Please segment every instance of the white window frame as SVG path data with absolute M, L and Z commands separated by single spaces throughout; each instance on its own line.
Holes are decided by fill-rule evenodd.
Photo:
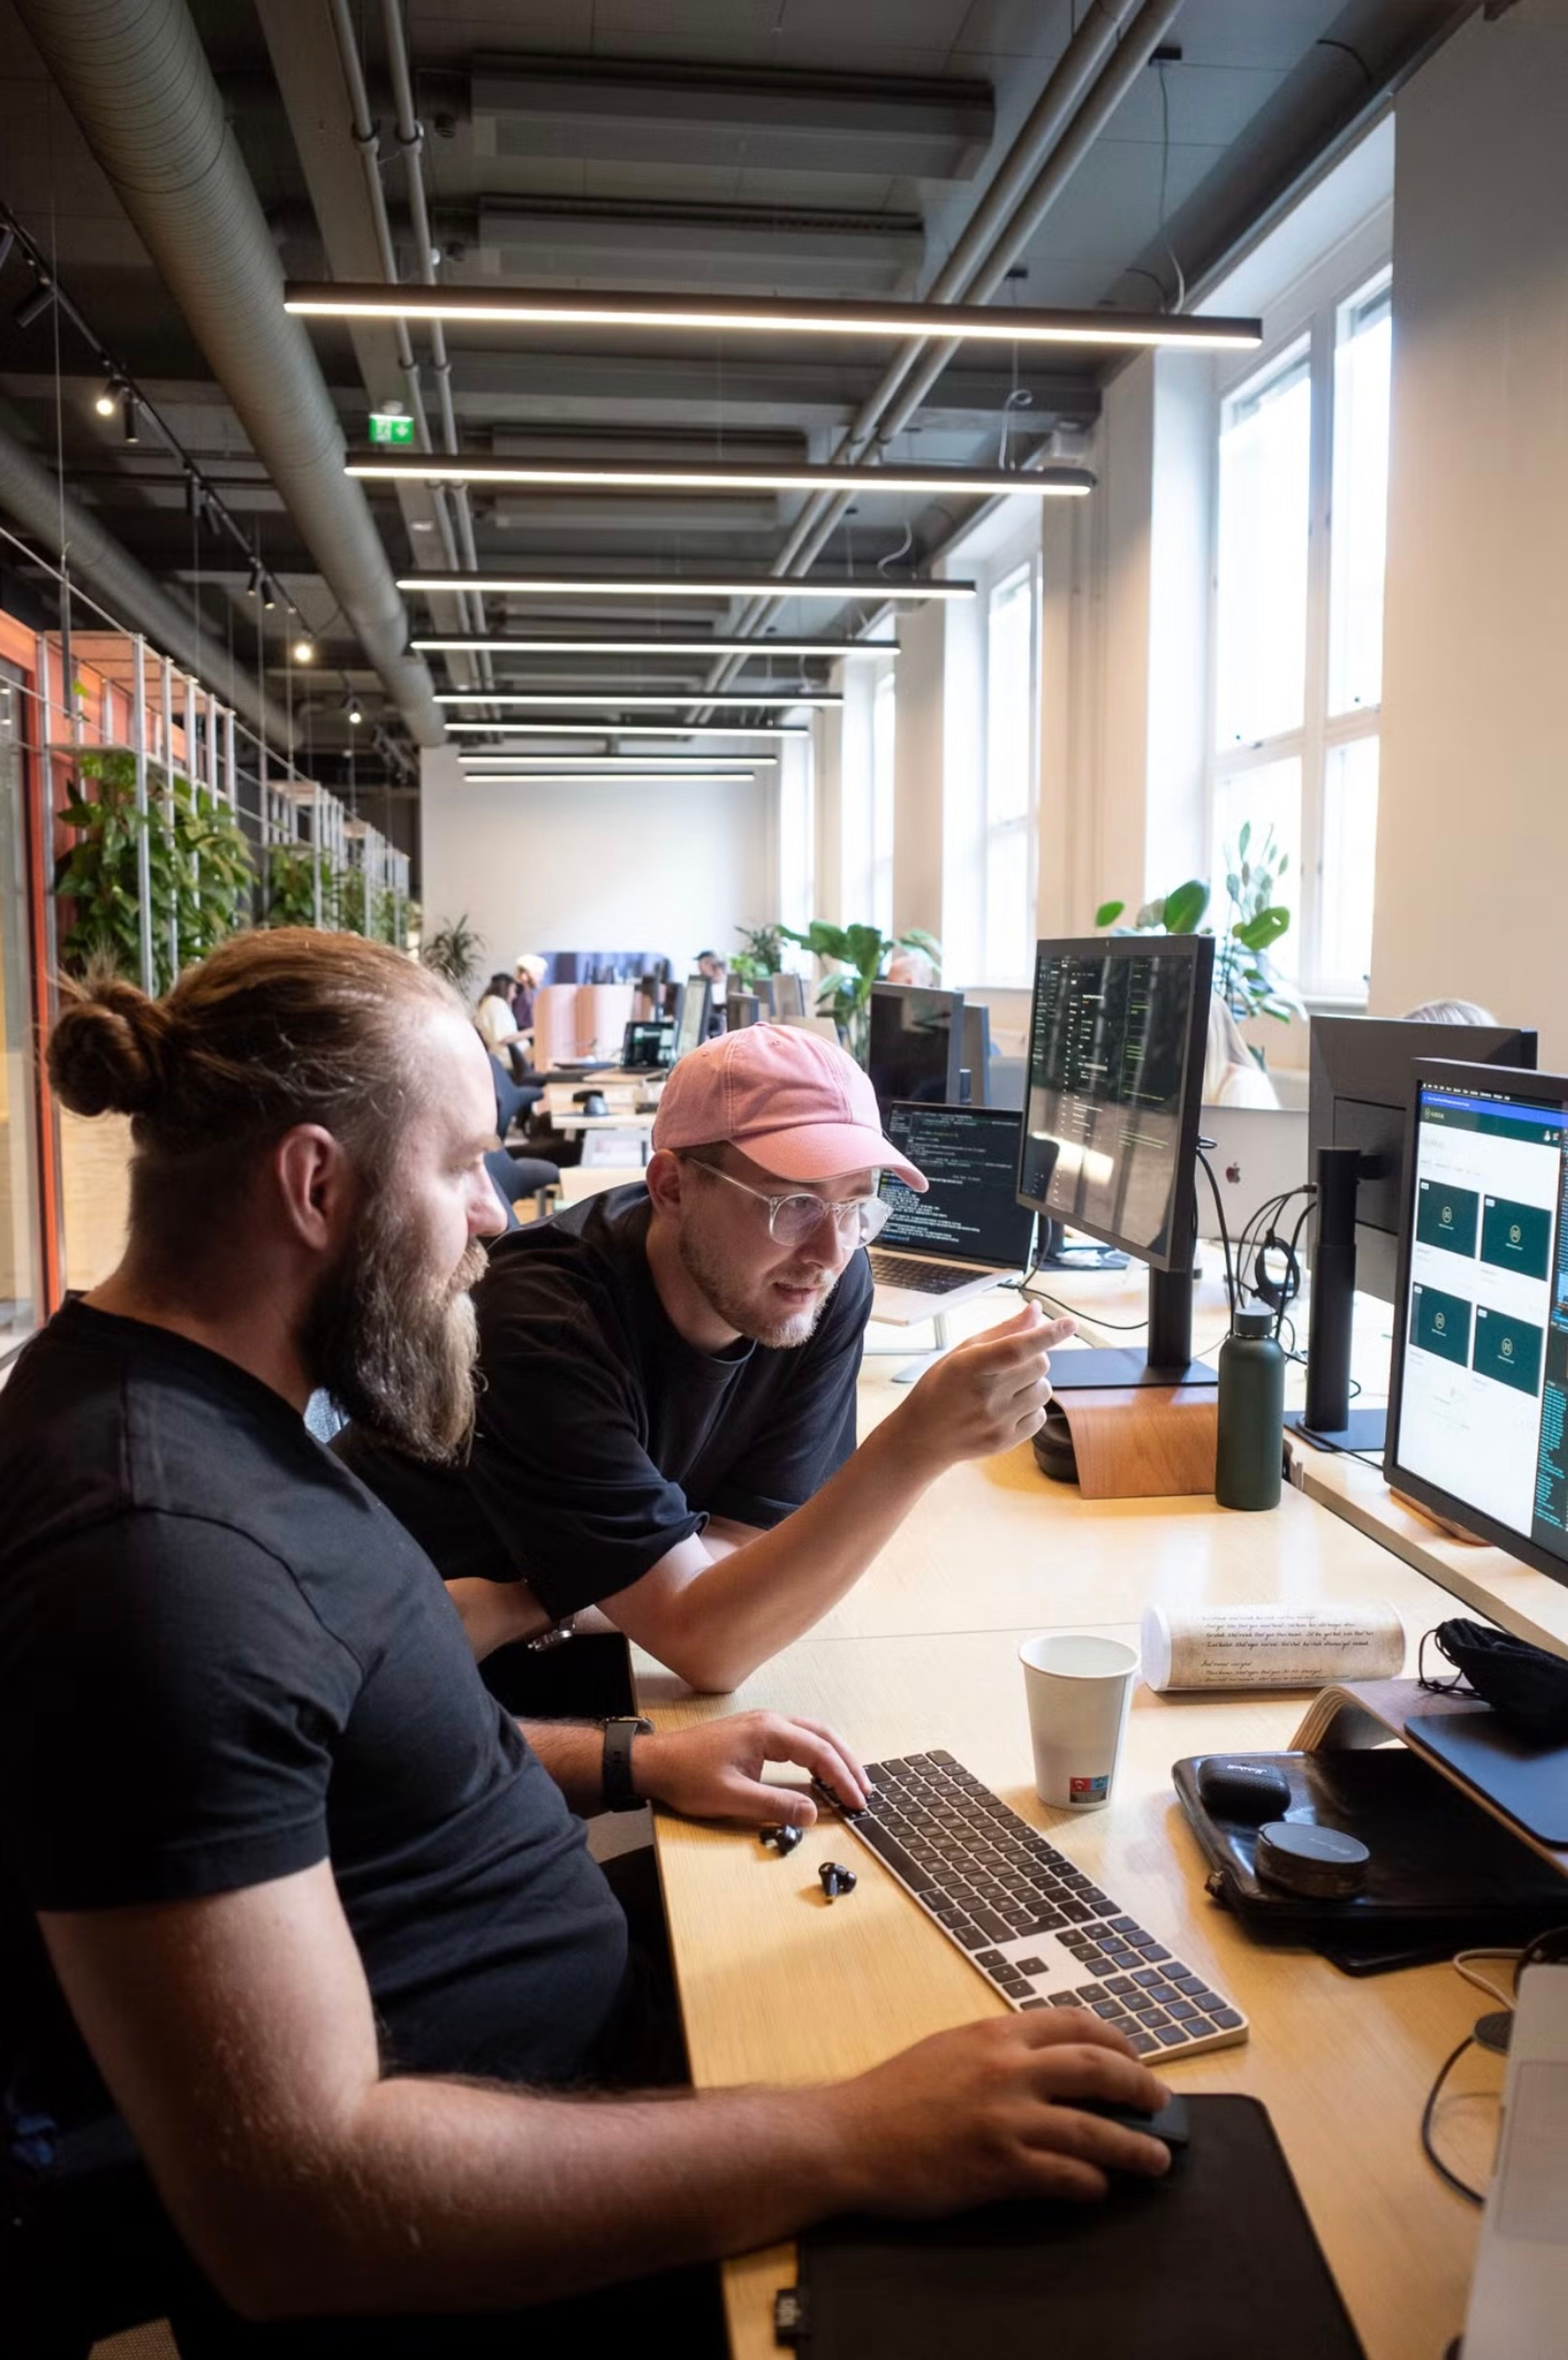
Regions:
M 1324 808 L 1328 758 L 1339 747 L 1381 736 L 1381 703 L 1331 716 L 1328 708 L 1334 365 L 1341 311 L 1391 279 L 1388 257 L 1374 264 L 1362 257 L 1313 293 L 1311 308 L 1280 322 L 1263 350 L 1216 372 L 1212 444 L 1216 454 L 1212 497 L 1205 816 L 1206 843 L 1213 847 L 1220 783 L 1291 758 L 1301 764 L 1301 836 L 1296 894 L 1289 898 L 1299 945 L 1297 985 L 1310 1008 L 1365 1008 L 1367 987 L 1322 974 Z M 1246 386 L 1276 367 L 1306 335 L 1309 344 L 1312 417 L 1309 467 L 1308 560 L 1303 714 L 1301 726 L 1243 747 L 1218 746 L 1218 705 L 1220 466 L 1217 458 L 1226 404 Z M 1213 914 L 1216 925 L 1225 918 L 1224 878 L 1213 880 Z
M 866 834 L 868 849 L 866 920 L 890 937 L 894 929 L 894 864 L 897 821 L 897 670 L 891 659 L 879 661 L 871 683 L 869 722 L 870 752 Z M 879 717 L 887 709 L 886 742 L 879 739 Z M 887 766 L 885 777 L 879 759 L 879 745 Z

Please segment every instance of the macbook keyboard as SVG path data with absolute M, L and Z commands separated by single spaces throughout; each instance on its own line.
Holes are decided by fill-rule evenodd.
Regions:
M 1243 2015 L 1028 1821 L 1012 1810 L 944 1750 L 866 1765 L 874 1793 L 867 1810 L 843 1814 L 846 1823 L 1015 2009 L 1082 2006 L 1116 2026 L 1142 2058 L 1180 2057 L 1242 2042 L 1249 2029 Z
M 973 1268 L 916 1259 L 873 1249 L 867 1251 L 875 1284 L 933 1295 L 943 1294 L 970 1284 L 984 1273 Z

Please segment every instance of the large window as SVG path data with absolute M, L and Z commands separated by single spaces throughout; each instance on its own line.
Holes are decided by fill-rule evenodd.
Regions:
M 1038 781 L 1038 564 L 1032 558 L 995 582 L 988 594 L 985 626 L 982 962 L 978 980 L 997 985 L 1029 983 L 1032 966 L 1035 906 L 1034 842 Z
M 1294 920 L 1275 957 L 1306 993 L 1330 1000 L 1364 1000 L 1370 961 L 1377 803 L 1390 357 L 1389 274 L 1386 269 L 1313 317 L 1305 330 L 1224 396 L 1220 406 L 1214 675 L 1211 769 L 1211 874 L 1223 880 L 1242 824 L 1250 821 L 1255 843 L 1268 827 L 1290 858 L 1283 894 Z
M 890 663 L 880 672 L 873 691 L 871 740 L 870 855 L 870 919 L 886 935 L 893 930 L 893 866 L 895 801 L 896 677 Z

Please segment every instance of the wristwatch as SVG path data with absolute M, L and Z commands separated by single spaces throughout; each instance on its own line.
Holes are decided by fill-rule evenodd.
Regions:
M 637 1735 L 653 1733 L 653 1723 L 643 1718 L 623 1716 L 605 1719 L 602 1723 L 604 1736 L 602 1765 L 603 1809 L 613 1813 L 640 1808 L 645 1799 L 635 1791 L 631 1773 L 632 1744 Z

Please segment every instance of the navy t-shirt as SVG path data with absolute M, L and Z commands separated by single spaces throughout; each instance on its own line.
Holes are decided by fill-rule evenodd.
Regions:
M 523 1579 L 556 1619 L 626 1590 L 713 1515 L 769 1530 L 811 1496 L 855 1450 L 855 1385 L 873 1285 L 864 1251 L 846 1264 L 812 1337 L 799 1348 L 768 1348 L 746 1340 L 715 1355 L 689 1345 L 663 1310 L 647 1259 L 649 1199 L 641 1183 L 601 1194 L 495 1240 L 476 1295 L 483 1385 L 472 1452 L 461 1470 L 419 1466 L 353 1426 L 333 1446 L 420 1541 L 446 1578 Z
M 96 2085 L 49 1969 L 32 1914 L 178 1900 L 244 1888 L 329 1861 L 367 1974 L 389 2067 L 555 2084 L 582 2077 L 615 2013 L 626 1960 L 626 1921 L 557 1786 L 481 1681 L 459 1617 L 424 1552 L 272 1390 L 222 1356 L 157 1328 L 70 1303 L 25 1351 L 0 1404 L 0 1979 L 9 1993 L 0 2047 L 24 2030 L 26 2089 L 50 2107 Z

